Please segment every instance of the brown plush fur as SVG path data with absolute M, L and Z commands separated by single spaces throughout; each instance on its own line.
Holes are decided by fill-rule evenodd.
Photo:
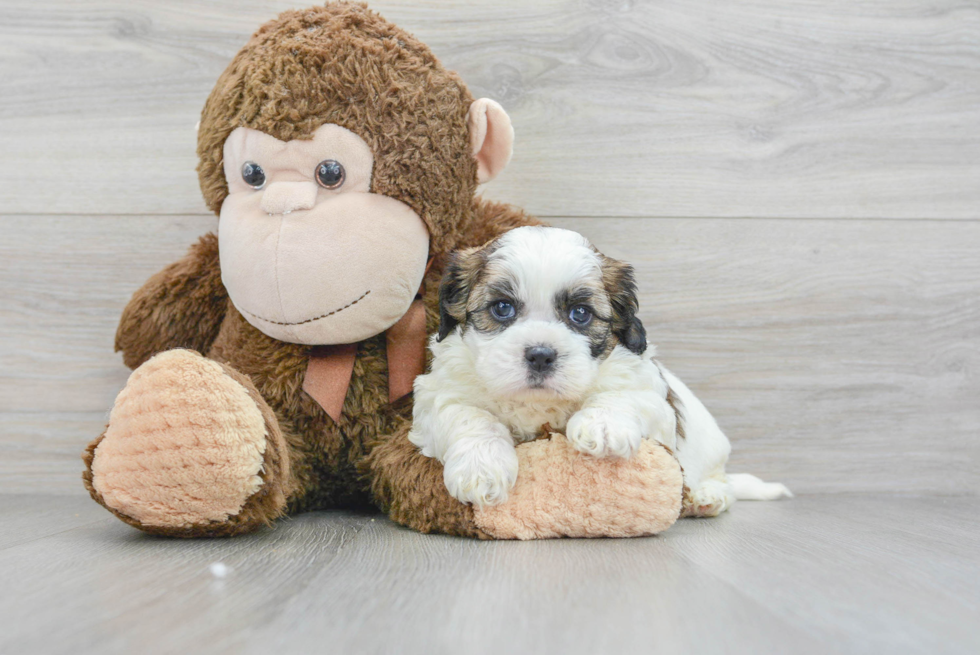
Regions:
M 447 252 L 457 246 L 461 236 L 470 232 L 472 200 L 477 184 L 477 163 L 470 151 L 466 115 L 473 98 L 456 73 L 445 70 L 427 47 L 410 34 L 388 22 L 361 3 L 340 3 L 287 12 L 260 28 L 219 79 L 204 108 L 198 135 L 199 179 L 207 205 L 217 214 L 228 191 L 222 167 L 224 142 L 233 129 L 242 126 L 258 130 L 284 141 L 311 138 L 314 131 L 327 122 L 353 131 L 367 142 L 375 156 L 372 191 L 401 201 L 412 207 L 429 227 L 433 252 Z
M 361 466 L 371 482 L 370 490 L 379 507 L 392 519 L 424 533 L 441 532 L 486 539 L 490 537 L 475 525 L 473 507 L 461 503 L 449 495 L 443 480 L 442 466 L 434 459 L 426 457 L 407 438 L 410 422 L 402 422 L 397 434 L 372 440 L 370 453 Z M 392 411 L 410 410 L 411 396 L 397 402 Z
M 209 233 L 190 249 L 188 256 L 168 266 L 150 278 L 128 304 L 118 327 L 115 339 L 115 349 L 123 353 L 125 365 L 134 369 L 158 352 L 174 348 L 185 348 L 205 352 L 215 340 L 223 318 L 228 300 L 227 292 L 221 283 L 217 236 Z

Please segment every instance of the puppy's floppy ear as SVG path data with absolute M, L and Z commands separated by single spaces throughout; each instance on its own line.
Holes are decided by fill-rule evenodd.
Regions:
M 480 266 L 480 259 L 476 249 L 453 252 L 440 285 L 439 298 L 440 323 L 437 341 L 442 341 L 461 323 L 465 323 L 466 317 L 466 308 L 471 288 Z
M 646 331 L 640 319 L 636 317 L 638 307 L 637 290 L 633 267 L 628 264 L 600 255 L 602 262 L 603 283 L 612 307 L 611 329 L 622 345 L 636 354 L 641 354 L 646 350 L 647 344 Z
M 629 326 L 616 334 L 623 345 L 636 354 L 641 354 L 647 349 L 647 341 L 646 330 L 640 319 L 634 316 L 631 320 Z

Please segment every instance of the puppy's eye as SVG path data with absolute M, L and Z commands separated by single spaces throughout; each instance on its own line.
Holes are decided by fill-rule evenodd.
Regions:
M 245 183 L 254 189 L 259 189 L 263 187 L 266 181 L 266 176 L 263 169 L 256 162 L 248 161 L 242 165 L 242 178 Z
M 578 305 L 571 308 L 569 312 L 569 320 L 574 324 L 578 326 L 586 326 L 592 321 L 592 313 L 586 306 Z
M 316 180 L 320 186 L 331 190 L 336 189 L 343 185 L 346 175 L 344 167 L 337 160 L 324 160 L 318 164 L 315 173 Z
M 490 311 L 494 318 L 500 321 L 505 321 L 514 317 L 516 313 L 516 309 L 512 303 L 505 301 L 498 301 L 491 305 Z

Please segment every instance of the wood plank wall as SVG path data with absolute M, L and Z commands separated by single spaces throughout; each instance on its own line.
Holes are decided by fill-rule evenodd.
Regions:
M 634 262 L 640 274 L 642 315 L 665 361 L 700 394 L 734 442 L 733 468 L 783 480 L 799 492 L 890 491 L 975 496 L 980 485 L 980 8 L 974 1 L 880 0 L 789 3 L 768 0 L 645 2 L 626 0 L 388 1 L 371 5 L 421 38 L 480 95 L 497 98 L 511 114 L 517 135 L 514 161 L 484 192 L 588 235 L 605 253 Z M 127 372 L 111 348 L 116 319 L 129 296 L 151 273 L 181 254 L 197 235 L 215 227 L 196 189 L 194 123 L 216 77 L 256 27 L 295 1 L 0 0 L 0 150 L 4 162 L 0 204 L 0 492 L 81 493 L 79 452 L 100 427 Z

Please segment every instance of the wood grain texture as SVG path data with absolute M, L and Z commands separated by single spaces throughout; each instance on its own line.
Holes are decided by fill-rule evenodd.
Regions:
M 512 114 L 518 137 L 514 162 L 493 186 L 493 194 L 544 216 L 880 217 L 977 218 L 980 213 L 980 17 L 973 0 L 883 0 L 789 3 L 773 0 L 635 2 L 631 0 L 484 0 L 473 2 L 377 0 L 372 6 L 419 36 L 480 95 L 497 97 Z M 256 27 L 280 10 L 303 5 L 293 0 L 150 1 L 146 0 L 1 0 L 0 5 L 0 139 L 7 164 L 0 192 L 0 213 L 204 213 L 195 177 L 194 125 L 214 80 Z
M 771 503 L 740 503 L 717 520 L 684 519 L 658 538 L 627 540 L 566 540 L 527 543 L 487 542 L 415 534 L 382 518 L 338 512 L 307 514 L 258 534 L 227 540 L 180 541 L 148 537 L 122 524 L 87 499 L 11 496 L 18 504 L 0 504 L 0 522 L 26 538 L 0 544 L 0 583 L 13 593 L 0 594 L 0 651 L 14 653 L 322 652 L 398 653 L 696 653 L 974 653 L 980 646 L 980 638 L 973 624 L 980 597 L 980 560 L 977 521 L 963 521 L 974 500 L 838 494 Z M 231 568 L 226 578 L 215 578 L 207 568 L 218 561 Z
M 735 444 L 731 468 L 785 481 L 795 492 L 888 491 L 975 495 L 980 487 L 980 403 L 980 223 L 967 221 L 891 221 L 592 219 L 565 218 L 553 222 L 589 235 L 603 252 L 635 264 L 640 285 L 641 315 L 664 361 L 701 396 Z M 117 319 L 128 297 L 148 276 L 183 253 L 197 235 L 214 227 L 213 219 L 193 217 L 20 217 L 0 217 L 6 239 L 0 243 L 0 281 L 5 295 L 0 324 L 0 491 L 44 491 L 81 494 L 79 452 L 105 425 L 106 413 L 128 374 L 111 347 Z

